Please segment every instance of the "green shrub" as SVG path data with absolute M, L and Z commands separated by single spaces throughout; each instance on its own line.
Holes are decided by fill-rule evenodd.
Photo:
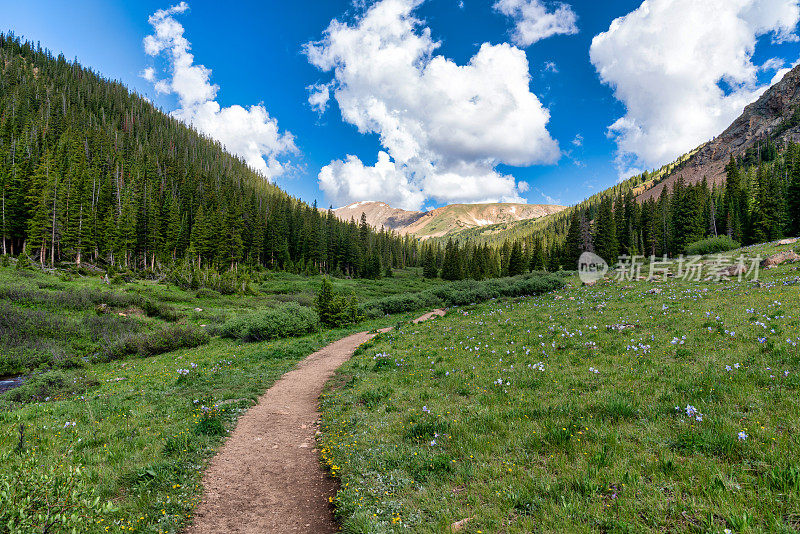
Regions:
M 160 318 L 168 322 L 175 322 L 183 318 L 184 314 L 181 313 L 174 308 L 166 305 L 156 303 L 148 299 L 144 299 L 142 303 L 142 307 L 147 316 L 156 318 Z
M 232 295 L 239 292 L 239 280 L 236 273 L 230 270 L 223 273 L 219 278 L 217 290 L 223 295 Z
M 32 269 L 32 263 L 27 253 L 24 251 L 17 257 L 16 269 L 19 270 Z
M 61 370 L 52 370 L 39 374 L 35 374 L 28 378 L 24 384 L 3 394 L 6 399 L 15 402 L 28 402 L 34 400 L 41 400 L 51 397 L 63 396 L 69 394 L 81 393 L 91 387 L 97 385 L 97 381 L 91 377 L 71 375 Z
M 212 289 L 205 288 L 201 288 L 196 291 L 196 298 L 209 298 L 213 299 L 221 297 L 221 293 Z
M 288 303 L 280 307 L 259 311 L 230 319 L 221 328 L 222 337 L 238 339 L 245 342 L 263 341 L 303 335 L 317 330 L 320 322 L 318 314 L 312 309 L 300 306 L 296 303 Z
M 114 511 L 113 505 L 109 502 L 102 502 L 89 477 L 80 467 L 53 464 L 47 465 L 39 462 L 32 453 L 20 466 L 0 475 L 0 531 L 13 533 L 32 532 L 64 533 L 84 531 L 87 525 L 95 524 L 99 518 Z M 0 464 L 6 465 L 8 459 L 0 458 Z
M 704 255 L 720 253 L 740 248 L 741 244 L 727 236 L 717 236 L 696 241 L 687 245 L 686 250 L 686 255 Z
M 367 314 L 367 309 L 372 316 L 378 313 L 392 314 L 437 307 L 462 306 L 502 297 L 516 297 L 547 292 L 563 287 L 562 277 L 554 274 L 528 274 L 525 275 L 480 281 L 472 280 L 455 281 L 419 292 L 408 294 L 394 295 L 366 303 L 362 310 L 362 314 Z
M 363 310 L 363 316 L 367 319 L 375 319 L 383 317 L 386 314 L 379 308 L 371 307 Z
M 193 325 L 177 324 L 155 332 L 148 332 L 129 336 L 113 344 L 96 357 L 101 361 L 110 361 L 131 356 L 146 357 L 174 351 L 181 348 L 192 348 L 208 343 L 209 335 L 203 330 Z
M 320 290 L 315 299 L 315 304 L 321 323 L 330 327 L 338 327 L 358 322 L 361 318 L 359 312 L 357 297 L 353 294 L 347 295 L 341 292 L 335 292 L 329 278 L 323 278 Z

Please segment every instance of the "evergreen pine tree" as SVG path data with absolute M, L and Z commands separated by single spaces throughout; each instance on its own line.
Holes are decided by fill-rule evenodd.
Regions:
M 52 247 L 56 239 L 57 199 L 57 186 L 58 178 L 56 174 L 51 155 L 47 153 L 43 158 L 33 178 L 28 200 L 32 216 L 29 221 L 28 230 L 29 240 L 34 247 L 38 248 L 40 265 L 45 265 L 48 250 L 50 248 L 50 259 L 52 267 L 54 261 Z
M 222 234 L 219 246 L 221 260 L 225 265 L 229 265 L 230 269 L 234 270 L 243 256 L 243 246 L 241 220 L 237 209 L 230 205 L 226 210 L 223 217 Z
M 508 276 L 511 251 L 512 245 L 507 239 L 500 250 L 500 254 L 501 276 Z
M 423 266 L 423 277 L 431 279 L 438 277 L 438 271 L 436 259 L 436 253 L 433 247 L 429 245 L 426 248 Z
M 532 255 L 531 260 L 530 271 L 545 271 L 547 266 L 542 241 L 541 239 L 536 239 L 534 242 L 534 246 Z
M 577 267 L 580 256 L 583 252 L 582 247 L 582 212 L 578 209 L 574 207 L 570 221 L 569 226 L 564 245 L 565 254 L 562 260 L 564 265 L 571 269 L 573 265 Z
M 446 246 L 441 275 L 442 279 L 450 281 L 459 280 L 464 278 L 463 266 L 458 243 L 450 239 Z
M 790 152 L 792 156 L 791 165 L 791 170 L 787 192 L 787 219 L 788 231 L 792 236 L 796 237 L 800 236 L 800 150 L 796 144 Z
M 615 222 L 612 207 L 612 202 L 611 198 L 606 198 L 601 201 L 598 212 L 597 218 L 595 235 L 593 240 L 595 245 L 595 252 L 610 264 L 615 264 L 619 253 Z
M 334 311 L 332 307 L 334 299 L 334 292 L 332 283 L 326 275 L 322 280 L 320 289 L 315 298 L 315 305 L 320 318 L 321 324 L 330 325 L 334 322 Z
M 508 272 L 509 276 L 514 276 L 525 273 L 527 270 L 527 263 L 525 260 L 522 250 L 521 244 L 519 241 L 515 241 L 512 247 L 510 255 Z

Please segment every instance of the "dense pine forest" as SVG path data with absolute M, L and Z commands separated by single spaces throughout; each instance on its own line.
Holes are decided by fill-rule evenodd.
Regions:
M 548 256 L 549 263 L 575 264 L 580 253 L 585 250 L 595 251 L 608 261 L 615 261 L 618 255 L 675 256 L 689 252 L 689 244 L 711 237 L 726 236 L 738 244 L 747 245 L 771 241 L 800 234 L 800 147 L 792 143 L 779 153 L 775 145 L 768 141 L 738 159 L 731 158 L 726 168 L 726 183 L 721 186 L 710 186 L 705 180 L 690 186 L 679 180 L 671 189 L 665 188 L 657 200 L 652 198 L 642 203 L 637 202 L 632 191 L 616 196 L 609 195 L 588 206 L 579 206 L 571 211 L 563 242 L 551 245 Z M 544 236 L 527 241 L 533 250 L 543 247 Z
M 414 266 L 419 261 L 416 241 L 369 228 L 364 221 L 339 222 L 330 211 L 323 212 L 287 195 L 211 140 L 156 109 L 148 100 L 128 91 L 122 84 L 104 79 L 85 67 L 11 35 L 0 34 L 0 229 L 3 255 L 23 256 L 46 267 L 89 264 L 115 270 L 177 274 L 177 278 L 197 281 L 214 273 L 237 272 L 258 267 L 296 272 L 323 273 L 375 278 L 393 267 Z
M 672 188 L 664 188 L 659 198 L 640 202 L 635 196 L 644 184 L 651 187 L 663 180 L 687 161 L 689 154 L 655 172 L 638 175 L 594 196 L 575 206 L 557 214 L 519 224 L 501 244 L 484 235 L 459 234 L 459 242 L 449 239 L 442 248 L 430 243 L 431 249 L 422 251 L 423 271 L 426 276 L 436 276 L 438 267 L 442 278 L 453 280 L 468 278 L 480 279 L 498 276 L 512 276 L 531 271 L 574 269 L 583 250 L 594 252 L 613 264 L 619 255 L 671 257 L 687 253 L 689 245 L 708 238 L 727 237 L 730 247 L 772 241 L 788 236 L 800 236 L 800 145 L 790 144 L 781 150 L 770 140 L 764 140 L 737 159 L 731 158 L 726 168 L 726 184 L 710 185 L 704 180 L 696 184 L 686 184 L 679 179 Z
M 736 244 L 747 245 L 800 235 L 800 145 L 790 144 L 781 151 L 771 140 L 765 140 L 737 159 L 731 158 L 726 168 L 726 184 L 710 185 L 704 180 L 696 184 L 686 184 L 679 179 L 672 188 L 664 188 L 659 198 L 638 202 L 634 190 L 648 175 L 641 175 L 589 199 L 559 214 L 534 222 L 527 236 L 505 242 L 499 249 L 502 265 L 510 265 L 514 250 L 521 250 L 528 269 L 540 270 L 572 269 L 582 251 L 594 251 L 609 262 L 616 262 L 618 255 L 671 256 L 687 253 L 689 244 L 708 238 L 728 236 Z
M 634 190 L 645 182 L 652 186 L 686 161 L 688 156 L 651 174 L 644 173 L 595 196 L 562 213 L 523 225 L 527 234 L 497 245 L 478 239 L 423 242 L 370 228 L 364 219 L 347 222 L 287 195 L 211 140 L 156 109 L 148 100 L 128 91 L 122 84 L 106 80 L 85 67 L 11 35 L 0 34 L 0 229 L 3 256 L 22 256 L 47 267 L 90 264 L 108 269 L 168 274 L 178 283 L 204 285 L 226 273 L 241 273 L 253 268 L 376 278 L 402 267 L 421 266 L 426 277 L 483 279 L 573 266 L 582 250 L 592 250 L 613 262 L 618 254 L 672 256 L 686 252 L 686 245 L 709 236 L 725 235 L 744 245 L 800 234 L 800 148 L 793 144 L 780 151 L 769 139 L 728 164 L 726 186 L 678 183 L 659 198 L 637 203 Z

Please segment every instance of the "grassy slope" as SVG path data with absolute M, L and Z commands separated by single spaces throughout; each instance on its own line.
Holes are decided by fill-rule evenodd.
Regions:
M 201 407 L 220 403 L 220 413 L 214 419 L 230 429 L 239 413 L 249 407 L 262 392 L 303 357 L 334 340 L 353 332 L 394 324 L 411 314 L 365 322 L 346 329 L 333 330 L 305 337 L 265 343 L 242 344 L 216 338 L 208 345 L 147 358 L 88 365 L 64 371 L 69 383 L 75 381 L 77 385 L 38 403 L 14 404 L 0 398 L 0 485 L 19 472 L 41 473 L 52 466 L 59 475 L 72 466 L 84 465 L 90 486 L 96 489 L 103 500 L 111 500 L 118 510 L 95 519 L 100 523 L 87 524 L 81 532 L 124 530 L 138 532 L 179 532 L 199 496 L 200 469 L 220 441 L 220 433 L 204 425 Z M 235 314 L 291 300 L 309 304 L 321 279 L 285 274 L 268 275 L 262 284 L 260 296 L 196 296 L 195 292 L 143 281 L 109 287 L 96 278 L 77 278 L 67 281 L 41 273 L 23 274 L 8 268 L 0 270 L 0 286 L 44 292 L 50 298 L 38 303 L 9 301 L 5 303 L 14 312 L 36 312 L 62 332 L 71 332 L 59 350 L 86 356 L 101 348 L 108 338 L 123 335 L 129 330 L 145 331 L 162 328 L 170 323 L 161 319 L 138 315 L 118 316 L 123 307 L 103 316 L 109 321 L 101 336 L 85 325 L 97 315 L 92 300 L 68 300 L 69 293 L 110 291 L 117 295 L 146 295 L 161 307 L 171 306 L 190 323 L 214 325 Z M 354 291 L 364 301 L 438 284 L 401 271 L 395 278 L 372 281 L 334 280 L 334 286 Z M 25 453 L 16 452 L 19 424 L 25 427 Z M 188 376 L 180 376 L 177 369 L 190 369 Z M 55 340 L 34 339 L 51 345 Z
M 762 282 L 612 282 L 589 287 L 574 286 L 551 294 L 452 310 L 447 317 L 380 336 L 341 369 L 323 403 L 323 459 L 343 484 L 335 502 L 346 532 L 440 532 L 453 522 L 472 517 L 461 532 L 723 532 L 796 532 L 800 527 L 800 354 L 800 290 L 796 266 L 785 265 L 761 274 Z M 702 422 L 685 414 L 687 404 L 703 413 Z M 635 324 L 621 333 L 608 325 Z
M 120 285 L 105 285 L 99 276 L 62 275 L 58 277 L 35 270 L 21 272 L 9 267 L 0 269 L 0 331 L 4 336 L 0 343 L 0 377 L 34 369 L 41 364 L 48 366 L 60 361 L 90 356 L 116 340 L 137 332 L 144 333 L 161 329 L 178 320 L 195 325 L 220 325 L 228 318 L 240 313 L 293 301 L 305 306 L 313 306 L 314 295 L 320 284 L 321 276 L 309 277 L 285 273 L 265 273 L 260 283 L 254 285 L 259 294 L 250 296 L 234 295 L 225 296 L 212 292 L 184 291 L 172 285 L 140 280 Z M 373 300 L 399 293 L 421 291 L 442 282 L 425 279 L 410 270 L 396 271 L 396 277 L 377 280 L 333 279 L 335 289 L 355 293 L 361 302 Z M 141 308 L 142 299 L 149 300 L 162 315 L 147 316 Z M 100 315 L 96 312 L 97 304 L 109 304 L 109 313 Z

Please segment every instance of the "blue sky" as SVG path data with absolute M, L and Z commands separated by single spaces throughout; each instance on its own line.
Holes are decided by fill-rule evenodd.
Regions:
M 150 1 L 112 2 L 95 0 L 0 2 L 1 26 L 125 84 L 246 156 L 262 158 L 262 171 L 292 195 L 327 206 L 358 200 L 385 200 L 405 208 L 431 207 L 454 201 L 520 200 L 532 203 L 575 203 L 638 170 L 659 166 L 719 132 L 772 81 L 800 58 L 800 46 L 793 34 L 800 11 L 795 0 L 653 0 L 647 5 L 630 0 L 553 2 L 541 0 L 416 0 L 280 2 L 213 2 L 196 0 L 159 17 L 190 43 L 191 67 L 184 82 L 200 75 L 199 87 L 212 88 L 200 95 L 181 87 L 171 52 L 180 44 L 173 33 L 157 34 L 148 17 L 177 4 Z M 383 62 L 384 44 L 373 50 L 349 51 L 348 43 L 372 43 L 375 39 L 406 49 L 422 47 L 421 60 Z M 323 113 L 309 104 L 309 86 L 326 84 L 327 104 Z M 465 93 L 492 105 L 460 117 Z M 480 51 L 488 66 L 462 69 Z M 150 34 L 157 37 L 148 55 L 143 40 Z M 317 43 L 317 60 L 308 52 L 307 43 Z M 531 80 L 520 93 L 525 67 Z M 141 75 L 146 67 L 154 69 L 150 82 Z M 377 17 L 376 7 L 384 7 L 391 16 Z M 624 17 L 616 29 L 608 30 L 616 17 Z M 343 23 L 325 33 L 334 18 Z M 256 147 L 246 145 L 251 138 L 261 139 Z M 399 87 L 386 87 L 386 80 L 396 80 Z M 447 76 L 458 73 L 449 87 Z M 153 84 L 163 81 L 161 93 Z

